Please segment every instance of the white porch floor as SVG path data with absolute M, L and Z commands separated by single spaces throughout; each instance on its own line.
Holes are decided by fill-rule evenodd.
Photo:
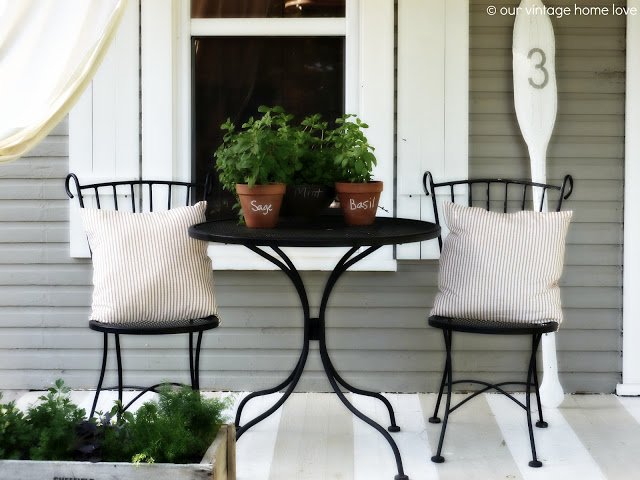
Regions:
M 530 452 L 524 411 L 502 396 L 486 393 L 451 415 L 444 447 L 445 463 L 437 465 L 429 460 L 436 448 L 440 426 L 427 423 L 437 397 L 433 394 L 388 394 L 402 431 L 393 435 L 402 455 L 405 471 L 412 480 L 441 479 L 501 479 L 548 480 L 573 478 L 581 480 L 615 480 L 640 478 L 640 398 L 620 398 L 613 395 L 567 395 L 560 409 L 543 411 L 549 429 L 535 429 L 538 456 L 544 465 L 538 469 L 529 468 Z M 293 395 L 279 411 L 244 434 L 237 444 L 237 480 L 391 480 L 397 472 L 390 447 L 379 433 L 349 413 L 334 394 L 300 393 Z M 387 427 L 386 411 L 380 402 L 369 398 L 349 395 L 354 405 Z M 279 393 L 250 401 L 243 418 L 251 418 L 276 401 Z M 39 396 L 38 392 L 5 392 L 4 402 L 16 397 L 19 407 L 26 407 Z M 89 411 L 93 392 L 73 392 L 73 400 Z M 101 398 L 99 409 L 106 410 L 116 395 L 107 391 Z M 244 394 L 236 394 L 236 406 Z M 207 393 L 207 395 L 229 395 L 225 393 Z

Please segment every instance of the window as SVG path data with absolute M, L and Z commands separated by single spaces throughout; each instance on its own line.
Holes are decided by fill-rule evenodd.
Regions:
M 228 192 L 223 191 L 217 180 L 213 154 L 222 141 L 221 124 L 229 117 L 238 127 L 257 112 L 259 105 L 280 105 L 299 119 L 309 114 L 320 112 L 326 120 L 344 113 L 344 36 L 304 37 L 300 36 L 272 37 L 240 36 L 235 37 L 200 36 L 192 38 L 193 77 L 192 90 L 194 176 L 202 184 L 208 172 L 212 172 L 215 179 L 213 192 L 208 199 L 209 216 L 215 218 L 229 218 L 235 215 L 231 209 L 236 199 Z
M 191 18 L 242 18 L 305 17 L 345 17 L 345 0 L 191 0 Z
M 219 124 L 228 116 L 239 122 L 254 113 L 260 104 L 279 104 L 298 115 L 319 111 L 329 118 L 343 112 L 357 113 L 371 125 L 369 135 L 376 148 L 379 164 L 375 174 L 386 186 L 381 203 L 389 212 L 393 212 L 393 34 L 394 0 L 308 0 L 194 1 L 190 8 L 180 5 L 177 11 L 165 5 L 167 22 L 172 22 L 177 43 L 172 44 L 170 61 L 146 56 L 147 46 L 171 42 L 171 28 L 157 20 L 145 27 L 145 1 L 142 5 L 142 46 L 143 136 L 142 171 L 169 171 L 172 177 L 190 178 L 193 173 L 200 178 L 206 169 L 213 167 L 213 152 L 219 143 Z M 210 249 L 216 268 L 245 269 L 274 267 L 241 247 L 212 245 Z M 343 249 L 301 249 L 294 254 L 300 269 L 330 269 Z M 393 253 L 390 247 L 358 265 L 364 269 L 395 269 Z M 145 138 L 149 138 L 151 151 L 158 151 L 158 138 L 176 153 L 173 162 L 150 157 L 145 150 Z M 161 107 L 168 97 L 175 100 L 170 123 Z M 231 203 L 220 195 L 212 203 L 220 206 L 219 215 L 223 216 Z M 161 95 L 157 83 L 159 78 L 165 78 L 165 93 Z M 149 135 L 145 131 L 144 118 L 151 119 L 156 125 L 150 125 Z M 165 116 L 164 135 L 155 130 Z M 166 69 L 170 62 L 174 69 Z
M 312 35 L 292 35 L 292 28 L 296 24 L 290 22 L 268 36 L 258 30 L 259 22 L 274 18 L 303 19 L 322 17 L 339 20 L 345 18 L 345 0 L 213 0 L 191 0 L 191 19 L 230 19 L 216 22 L 199 21 L 198 35 L 194 35 L 194 22 L 191 22 L 192 120 L 192 177 L 202 184 L 207 174 L 212 174 L 214 188 L 208 198 L 208 217 L 213 218 L 234 218 L 235 197 L 221 188 L 214 166 L 214 152 L 222 141 L 221 124 L 229 117 L 238 127 L 256 113 L 260 105 L 274 106 L 279 105 L 300 118 L 313 113 L 321 113 L 327 120 L 344 113 L 345 57 L 345 31 L 331 35 L 319 35 L 327 32 L 322 27 Z M 236 22 L 233 36 L 221 33 L 220 28 L 231 21 Z M 259 19 L 256 23 L 246 19 Z

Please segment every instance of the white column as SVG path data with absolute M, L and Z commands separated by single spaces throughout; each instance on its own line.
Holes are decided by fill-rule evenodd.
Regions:
M 623 325 L 623 382 L 617 386 L 617 395 L 640 395 L 640 296 L 636 290 L 640 285 L 640 194 L 640 134 L 640 89 L 636 86 L 640 85 L 640 0 L 629 0 L 626 5 L 630 12 L 636 11 L 627 17 L 626 103 L 624 222 Z

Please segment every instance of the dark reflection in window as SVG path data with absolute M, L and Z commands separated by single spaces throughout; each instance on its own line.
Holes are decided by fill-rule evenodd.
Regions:
M 255 113 L 260 105 L 280 105 L 300 119 L 304 116 L 313 113 L 321 113 L 326 120 L 333 119 L 344 112 L 344 37 L 193 37 L 193 134 L 194 176 L 197 182 L 203 182 L 207 172 L 214 170 L 214 160 L 213 154 L 222 141 L 221 124 L 229 117 L 239 126 Z M 209 199 L 209 216 L 215 218 L 232 217 L 233 197 L 222 190 L 216 179 L 212 194 Z
M 345 0 L 191 0 L 191 18 L 251 18 L 296 17 L 345 17 Z

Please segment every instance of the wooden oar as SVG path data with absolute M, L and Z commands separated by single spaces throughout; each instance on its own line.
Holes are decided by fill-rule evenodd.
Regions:
M 555 41 L 553 27 L 549 18 L 545 13 L 542 0 L 521 0 L 515 20 L 513 35 L 513 65 L 514 97 L 516 113 L 522 134 L 528 147 L 531 164 L 531 177 L 534 182 L 546 183 L 546 152 L 553 130 L 557 109 L 557 89 L 555 71 Z M 540 389 L 542 403 L 548 407 L 558 407 L 565 396 L 558 377 L 555 333 L 542 335 L 542 347 L 544 376 Z M 533 189 L 534 208 L 539 208 L 542 197 L 542 189 Z M 547 201 L 544 197 L 543 211 L 547 210 Z

